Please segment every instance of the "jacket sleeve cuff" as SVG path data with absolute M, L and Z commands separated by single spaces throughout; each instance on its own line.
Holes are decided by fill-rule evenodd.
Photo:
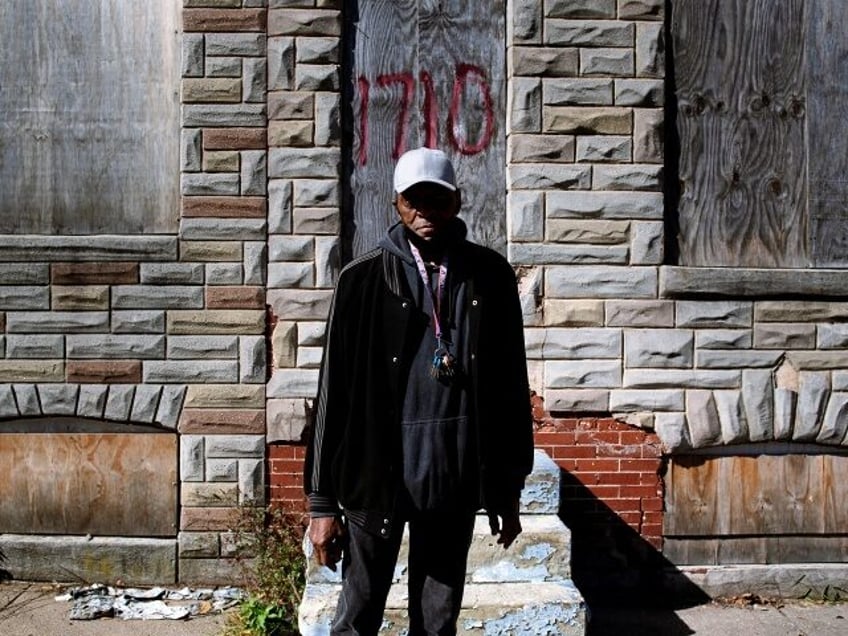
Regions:
M 341 512 L 334 498 L 316 493 L 310 493 L 308 496 L 310 517 L 316 518 L 321 517 L 339 516 Z

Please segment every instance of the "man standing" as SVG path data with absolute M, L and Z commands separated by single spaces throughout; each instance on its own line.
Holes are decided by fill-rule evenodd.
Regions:
M 498 253 L 465 240 L 466 226 L 457 217 L 462 199 L 449 158 L 439 150 L 419 148 L 401 155 L 394 170 L 394 204 L 400 218 L 374 250 L 354 260 L 341 272 L 329 317 L 315 420 L 307 450 L 304 479 L 310 506 L 310 536 L 319 562 L 332 568 L 342 556 L 343 587 L 331 633 L 375 635 L 380 625 L 406 521 L 409 525 L 409 634 L 454 634 L 462 597 L 466 565 L 476 510 L 484 507 L 497 540 L 507 548 L 521 531 L 518 513 L 519 494 L 532 465 L 532 431 L 522 321 L 514 271 Z

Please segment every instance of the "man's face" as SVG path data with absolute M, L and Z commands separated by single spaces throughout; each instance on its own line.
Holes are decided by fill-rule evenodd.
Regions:
M 424 182 L 417 184 L 398 194 L 395 205 L 402 222 L 411 231 L 420 238 L 427 241 L 437 237 L 457 214 L 460 206 L 459 194 L 437 184 Z

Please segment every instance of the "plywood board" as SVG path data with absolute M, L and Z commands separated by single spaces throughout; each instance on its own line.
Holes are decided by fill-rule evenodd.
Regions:
M 811 263 L 808 251 L 806 102 L 807 80 L 807 24 L 811 2 L 804 0 L 673 0 L 671 29 L 677 102 L 677 129 L 680 145 L 679 264 L 684 266 L 805 267 Z M 810 147 L 810 153 L 822 153 L 822 148 Z
M 4 120 L 0 130 L 0 233 L 71 234 L 131 234 L 177 232 L 179 209 L 180 72 L 179 17 L 181 3 L 168 0 L 129 2 L 118 0 L 3 0 L 0 4 L 0 41 L 4 50 L 0 70 L 0 111 Z
M 848 456 L 821 454 L 791 454 L 787 455 L 749 455 L 718 457 L 692 456 L 678 456 L 671 459 L 667 476 L 667 495 L 664 534 L 668 536 L 716 536 L 745 535 L 754 536 L 848 534 Z
M 663 556 L 676 565 L 778 564 L 783 563 L 845 563 L 848 558 L 848 536 L 786 536 L 784 537 L 734 537 L 712 538 L 685 538 L 669 537 L 664 539 L 663 548 Z
M 416 0 L 359 0 L 356 11 L 348 12 L 345 28 L 348 56 L 346 64 L 348 131 L 351 142 L 350 162 L 346 167 L 348 186 L 346 196 L 346 244 L 354 257 L 373 248 L 397 216 L 391 203 L 393 165 L 401 152 L 420 146 L 438 147 L 452 156 L 463 192 L 462 217 L 468 225 L 471 239 L 504 252 L 506 243 L 505 220 L 505 6 L 503 0 L 468 3 L 457 0 L 435 3 Z
M 177 535 L 177 436 L 172 433 L 97 434 L 66 434 L 0 433 L 0 533 L 39 534 L 87 534 L 105 536 L 123 536 L 172 537 Z

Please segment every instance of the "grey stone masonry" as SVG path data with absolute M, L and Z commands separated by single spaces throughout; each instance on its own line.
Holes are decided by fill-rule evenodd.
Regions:
M 42 415 L 59 415 L 98 419 L 108 419 L 136 423 L 153 424 L 173 428 L 176 423 L 172 413 L 179 410 L 186 390 L 186 386 L 128 385 L 26 384 L 5 385 L 0 383 L 0 404 L 16 405 L 12 411 L 4 413 L 3 417 L 14 418 Z M 15 399 L 10 402 L 2 400 L 11 387 L 14 391 Z
M 300 443 L 314 404 L 328 311 L 346 247 L 343 129 L 343 3 L 338 0 L 192 0 L 182 3 L 178 85 L 162 87 L 181 101 L 173 183 L 179 183 L 179 230 L 168 235 L 0 235 L 0 418 L 67 416 L 151 425 L 179 435 L 181 511 L 178 572 L 231 580 L 232 539 L 223 520 L 226 508 L 263 498 L 266 443 Z M 654 427 L 668 452 L 717 445 L 782 441 L 848 447 L 848 284 L 843 269 L 684 268 L 674 263 L 673 212 L 664 199 L 666 126 L 666 5 L 663 0 L 511 0 L 506 3 L 505 220 L 505 254 L 517 271 L 532 388 L 545 399 L 545 408 L 568 413 L 614 414 L 638 426 Z

